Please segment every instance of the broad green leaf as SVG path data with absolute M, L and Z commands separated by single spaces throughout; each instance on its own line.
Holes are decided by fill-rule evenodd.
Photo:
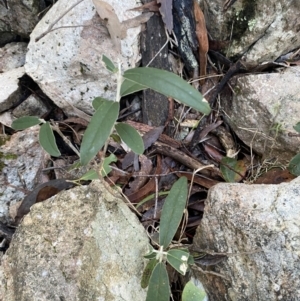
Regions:
M 288 169 L 291 173 L 297 176 L 299 176 L 300 174 L 300 153 L 297 154 L 297 155 L 292 158 L 289 164 Z
M 94 170 L 90 170 L 84 174 L 79 180 L 83 181 L 87 181 L 92 180 L 99 179 L 98 173 Z
M 136 68 L 130 69 L 125 71 L 123 76 L 124 78 L 142 86 L 150 88 L 160 93 L 173 98 L 184 104 L 193 108 L 205 114 L 209 114 L 211 109 L 208 103 L 199 92 L 184 80 L 178 76 L 173 73 L 167 71 L 154 68 L 146 67 L 142 67 L 140 68 Z
M 196 287 L 192 281 L 189 281 L 185 286 L 182 295 L 182 301 L 201 301 L 205 300 L 206 294 L 204 290 L 197 287 Z
M 236 159 L 227 157 L 223 157 L 221 161 L 221 163 L 220 170 L 226 182 L 238 182 L 242 179 L 240 175 L 244 176 L 246 174 L 247 168 L 244 163 L 244 161 L 237 161 Z
M 299 134 L 300 132 L 300 122 L 299 122 L 293 127 Z
M 57 147 L 54 135 L 51 127 L 49 123 L 47 122 L 40 127 L 39 136 L 39 141 L 41 145 L 47 153 L 48 152 L 51 156 L 58 157 L 61 155 L 61 154 L 58 148 Z
M 155 258 L 152 258 L 147 264 L 143 272 L 141 282 L 141 286 L 142 288 L 146 288 L 148 287 L 150 278 L 153 271 L 153 270 L 158 262 L 157 261 Z
M 112 72 L 112 73 L 116 73 L 118 70 L 118 69 L 108 57 L 104 55 L 102 55 L 102 61 L 104 62 L 106 69 Z
M 104 177 L 108 175 L 112 170 L 112 169 L 109 164 L 113 162 L 117 162 L 117 158 L 114 154 L 110 154 L 110 156 L 106 157 L 104 160 L 101 172 L 101 175 Z
M 164 263 L 157 263 L 152 273 L 150 278 L 149 283 L 147 294 L 146 301 L 169 301 L 170 295 L 169 280 L 165 265 Z
M 22 130 L 41 123 L 41 121 L 38 117 L 30 116 L 23 116 L 25 117 L 21 117 L 13 121 L 11 127 L 12 128 L 15 130 Z
M 159 245 L 164 247 L 165 250 L 168 247 L 172 240 L 176 232 L 182 218 L 182 215 L 185 208 L 188 190 L 188 185 L 186 177 L 182 177 L 174 183 L 164 203 L 162 210 L 160 222 L 159 239 Z
M 106 141 L 111 133 L 113 127 L 117 119 L 119 111 L 119 103 L 105 100 L 98 108 L 92 118 L 84 134 L 81 146 L 80 153 L 80 159 L 82 164 L 85 165 L 91 160 L 104 145 Z
M 120 94 L 122 97 L 142 90 L 149 88 L 145 86 L 144 86 L 128 80 L 124 79 L 124 80 L 121 86 L 120 93 Z
M 96 110 L 102 105 L 109 101 L 112 102 L 114 101 L 112 101 L 101 97 L 97 97 L 92 101 L 92 105 L 95 110 Z
M 125 123 L 119 123 L 115 125 L 115 128 L 119 136 L 132 151 L 137 154 L 142 154 L 144 151 L 144 145 L 143 140 L 139 133 L 131 126 Z
M 187 270 L 188 270 L 188 262 L 190 254 L 187 252 L 182 250 L 176 249 L 172 249 L 168 251 L 167 256 L 167 260 L 170 265 L 180 273 L 180 274 L 185 275 Z

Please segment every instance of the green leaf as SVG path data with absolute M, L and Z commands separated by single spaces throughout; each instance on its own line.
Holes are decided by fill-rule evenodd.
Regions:
M 123 77 L 135 83 L 152 89 L 160 93 L 178 100 L 178 101 L 191 107 L 205 114 L 209 114 L 211 110 L 208 103 L 199 92 L 184 80 L 178 76 L 173 73 L 167 71 L 154 68 L 147 67 L 137 68 L 130 69 L 125 71 Z
M 92 105 L 95 110 L 96 110 L 102 105 L 106 102 L 111 101 L 109 100 L 101 97 L 97 97 L 92 101 Z
M 106 157 L 104 160 L 101 172 L 101 175 L 104 177 L 108 175 L 112 170 L 112 169 L 109 164 L 113 162 L 117 162 L 118 159 L 117 158 L 114 154 L 110 154 L 110 156 Z
M 121 86 L 120 93 L 120 94 L 122 97 L 142 90 L 149 88 L 145 86 L 144 86 L 128 80 L 124 79 L 124 80 Z
M 181 220 L 184 209 L 185 209 L 188 190 L 187 177 L 182 177 L 176 181 L 173 185 L 171 189 L 169 194 L 166 199 L 163 206 L 160 220 L 159 241 L 160 246 L 163 246 L 165 250 L 171 242 L 176 232 Z
M 121 144 L 121 142 L 122 142 L 120 137 L 118 136 L 120 135 L 115 134 L 111 134 L 111 136 L 110 136 L 113 140 L 119 144 Z
M 119 111 L 119 103 L 105 100 L 101 104 L 96 111 L 91 120 L 84 134 L 81 146 L 80 153 L 80 159 L 82 164 L 85 165 L 91 160 L 104 145 L 106 141 L 111 133 L 113 127 L 117 119 Z
M 182 301 L 201 301 L 205 300 L 206 294 L 204 290 L 197 287 L 196 287 L 192 281 L 189 281 L 185 286 L 182 295 Z
M 94 170 L 90 170 L 84 174 L 79 180 L 84 181 L 99 179 L 98 173 Z
M 146 288 L 148 287 L 150 278 L 153 271 L 157 263 L 158 263 L 156 259 L 155 258 L 151 260 L 147 263 L 147 264 L 143 272 L 141 282 L 141 286 L 142 288 Z
M 102 61 L 104 62 L 106 69 L 113 73 L 115 73 L 119 70 L 118 69 L 108 57 L 104 55 L 102 55 Z
M 13 121 L 11 127 L 12 128 L 15 130 L 22 130 L 41 123 L 41 121 L 38 117 L 30 116 L 23 116 L 25 117 L 21 117 Z
M 246 174 L 247 168 L 245 165 L 244 161 L 241 160 L 237 161 L 236 159 L 227 157 L 223 157 L 221 161 L 220 171 L 226 182 L 238 182 L 242 179 L 241 175 L 243 176 Z
M 180 274 L 185 275 L 187 270 L 188 270 L 188 264 L 189 256 L 190 256 L 189 252 L 177 249 L 171 249 L 173 250 L 169 250 L 167 254 L 167 260 L 170 265 L 180 273 Z
M 299 176 L 300 174 L 300 153 L 297 154 L 297 155 L 292 158 L 289 164 L 288 169 L 291 173 L 297 176 Z
M 51 156 L 58 157 L 61 155 L 61 154 L 58 148 L 57 147 L 54 135 L 51 127 L 48 121 L 40 127 L 39 136 L 39 141 L 41 145 L 47 153 L 48 152 Z
M 144 144 L 142 138 L 138 132 L 131 126 L 125 123 L 119 123 L 115 125 L 115 128 L 119 136 L 132 151 L 137 154 L 142 154 L 144 151 Z
M 152 273 L 149 281 L 149 285 L 147 293 L 146 301 L 169 301 L 170 296 L 169 281 L 169 280 L 165 265 L 162 263 L 157 263 Z
M 190 253 L 189 255 L 188 264 L 191 265 L 193 265 L 195 263 L 194 258 Z
M 299 134 L 300 132 L 300 122 L 299 122 L 293 127 Z

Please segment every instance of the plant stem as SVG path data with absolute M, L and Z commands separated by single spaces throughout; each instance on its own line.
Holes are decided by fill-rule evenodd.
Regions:
M 119 102 L 121 98 L 120 92 L 122 83 L 124 79 L 123 79 L 121 67 L 121 63 L 119 61 L 118 65 L 117 82 L 117 87 L 116 102 Z
M 52 129 L 56 131 L 62 138 L 65 143 L 73 150 L 76 155 L 80 158 L 80 154 L 79 152 L 68 139 L 60 130 L 58 126 L 51 120 L 51 125 Z

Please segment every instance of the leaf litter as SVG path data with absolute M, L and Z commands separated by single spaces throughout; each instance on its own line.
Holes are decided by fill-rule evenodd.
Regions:
M 188 144 L 178 141 L 167 135 L 163 134 L 164 127 L 152 128 L 140 123 L 138 126 L 148 128 L 144 132 L 143 139 L 147 152 L 139 157 L 131 153 L 124 155 L 117 147 L 112 151 L 117 153 L 117 161 L 114 166 L 107 181 L 117 185 L 122 185 L 125 193 L 132 203 L 140 202 L 159 188 L 159 191 L 167 190 L 173 183 L 164 184 L 157 187 L 156 176 L 161 178 L 173 174 L 179 177 L 185 176 L 193 186 L 208 189 L 225 179 L 234 182 L 239 182 L 245 178 L 252 163 L 243 158 L 249 156 L 250 152 L 238 153 L 237 142 L 231 137 L 224 142 L 224 138 L 219 133 L 224 131 L 223 122 L 217 115 L 211 114 L 211 119 L 206 121 L 201 131 L 199 145 L 202 151 L 201 155 L 190 148 Z M 106 20 L 106 25 L 114 44 L 120 46 L 120 42 L 126 35 L 127 29 L 144 23 L 151 17 L 153 13 L 121 22 L 117 16 L 114 9 L 105 1 L 93 0 L 98 13 L 102 19 Z M 201 84 L 205 81 L 201 80 L 206 76 L 208 47 L 209 47 L 204 15 L 196 1 L 194 1 L 194 13 L 196 24 L 196 33 L 199 44 L 198 52 L 200 69 Z M 58 192 L 60 188 L 67 189 L 69 184 L 64 186 L 51 185 L 51 180 L 42 187 L 39 186 L 25 198 L 18 212 L 19 219 L 26 214 L 29 205 L 42 200 Z M 172 0 L 153 1 L 132 10 L 159 11 L 169 33 L 173 30 Z M 154 196 L 151 201 L 142 205 L 139 210 L 144 213 L 143 220 L 159 222 L 159 208 L 163 205 L 164 196 Z M 292 176 L 281 170 L 273 173 L 267 173 L 256 183 L 278 183 L 291 180 Z M 204 207 L 204 199 L 200 199 L 188 205 L 190 210 L 198 211 L 199 215 L 191 216 L 188 221 L 188 227 L 195 227 L 199 224 Z M 213 163 L 218 172 L 192 175 L 191 170 L 198 168 L 193 165 L 193 160 Z M 73 123 L 83 129 L 86 125 L 86 121 L 78 118 L 70 118 L 64 123 Z M 167 170 L 163 169 L 164 161 L 171 158 L 173 166 Z M 138 167 L 135 171 L 130 166 L 134 161 Z M 234 147 L 227 149 L 228 141 Z M 80 143 L 78 136 L 75 142 Z M 231 155 L 235 155 L 236 159 L 232 157 L 228 160 Z M 166 144 L 158 144 L 161 140 Z M 172 156 L 173 152 L 180 156 Z M 59 179 L 57 183 L 65 182 Z M 226 1 L 231 4 L 234 1 Z M 156 208 L 152 205 L 156 202 Z M 219 140 L 218 144 L 213 142 Z M 297 59 L 293 62 L 297 64 Z M 222 174 L 219 169 L 223 170 Z

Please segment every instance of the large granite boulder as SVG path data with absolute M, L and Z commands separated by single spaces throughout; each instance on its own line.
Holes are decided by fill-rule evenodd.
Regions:
M 127 29 L 127 37 L 121 40 L 121 50 L 116 46 L 110 36 L 107 29 L 103 24 L 91 0 L 85 0 L 74 7 L 54 25 L 53 30 L 37 41 L 36 40 L 41 34 L 46 33 L 52 23 L 78 1 L 59 0 L 38 24 L 31 35 L 25 66 L 26 71 L 55 104 L 64 110 L 68 116 L 79 116 L 89 120 L 87 114 L 93 114 L 92 100 L 98 96 L 114 100 L 116 95 L 116 78 L 105 69 L 101 59 L 103 54 L 111 58 L 117 65 L 119 61 L 124 69 L 135 66 L 140 59 L 139 48 L 139 34 L 142 26 Z M 107 0 L 115 12 L 121 22 L 140 15 L 140 12 L 129 10 L 139 5 L 135 0 L 122 1 L 118 0 Z
M 196 273 L 206 289 L 210 300 L 217 301 L 245 301 L 252 300 L 263 301 L 286 300 L 293 301 L 300 300 L 300 218 L 300 176 L 289 183 L 274 185 L 218 184 L 210 189 L 205 206 L 204 216 L 194 239 L 194 248 L 229 253 L 221 263 L 207 267 L 207 271 L 213 271 L 222 275 L 225 279 L 220 276 L 198 272 Z
M 210 0 L 211 1 L 199 0 L 205 15 L 208 31 L 212 39 L 216 41 L 219 45 L 223 45 L 222 50 L 230 57 L 241 57 L 250 66 L 267 61 L 272 61 L 280 56 L 289 52 L 300 46 L 300 2 L 296 0 L 280 0 L 250 1 L 252 0 L 238 1 Z M 228 3 L 233 3 L 232 5 L 227 7 Z
M 145 266 L 144 254 L 148 252 L 148 239 L 144 229 L 136 217 L 129 209 L 120 196 L 117 197 L 108 192 L 106 187 L 97 180 L 88 186 L 81 186 L 62 192 L 48 200 L 33 206 L 30 213 L 26 216 L 14 235 L 10 247 L 2 259 L 2 265 L 0 269 L 0 300 L 11 301 L 22 301 L 29 300 L 33 301 L 44 300 L 59 301 L 64 300 L 93 301 L 97 300 L 114 301 L 140 301 L 146 299 L 146 291 L 140 288 L 141 275 Z

